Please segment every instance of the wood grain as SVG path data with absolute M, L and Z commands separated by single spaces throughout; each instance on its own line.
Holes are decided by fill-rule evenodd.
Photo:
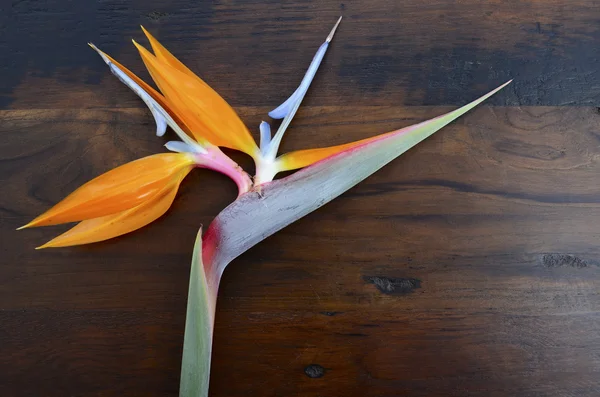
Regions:
M 94 3 L 59 0 L 32 1 L 24 0 L 0 5 L 0 28 L 4 40 L 0 42 L 0 69 L 4 78 L 0 93 L 0 106 L 15 108 L 71 108 L 76 101 L 80 107 L 140 106 L 134 97 L 123 97 L 121 84 L 108 73 L 104 64 L 86 44 L 90 40 L 135 71 L 142 72 L 143 66 L 130 39 L 146 42 L 138 26 L 143 24 L 180 58 L 236 106 L 275 106 L 294 90 L 316 50 L 340 14 L 345 19 L 317 77 L 309 99 L 311 105 L 459 105 L 490 87 L 515 77 L 515 82 L 503 96 L 491 99 L 496 105 L 595 105 L 600 97 L 600 78 L 596 65 L 600 52 L 600 18 L 597 0 L 432 0 L 425 2 L 418 0 L 271 1 L 253 0 L 241 2 L 173 0 L 114 0 Z
M 140 71 L 141 64 L 127 42 L 142 22 L 231 101 L 251 130 L 293 89 L 318 44 L 340 12 L 346 18 L 314 84 L 284 141 L 283 151 L 347 142 L 408 125 L 439 115 L 515 76 L 513 87 L 441 131 L 342 196 L 266 240 L 233 262 L 225 273 L 218 303 L 210 396 L 548 396 L 596 396 L 600 394 L 600 148 L 599 115 L 596 106 L 564 106 L 593 104 L 600 93 L 596 69 L 599 5 L 596 1 L 529 0 L 520 2 L 480 1 L 263 2 L 115 1 L 88 4 L 51 0 L 42 2 L 21 1 L 0 5 L 0 106 L 0 179 L 3 187 L 0 199 L 0 386 L 2 396 L 177 396 L 191 246 L 200 224 L 207 225 L 235 196 L 235 186 L 224 177 L 201 169 L 189 174 L 168 214 L 146 228 L 111 241 L 69 249 L 36 251 L 32 248 L 65 230 L 66 226 L 14 231 L 92 177 L 123 163 L 163 150 L 166 138 L 155 138 L 152 117 L 137 98 L 115 80 L 84 44 L 89 39 Z M 244 167 L 253 167 L 248 157 L 232 154 Z

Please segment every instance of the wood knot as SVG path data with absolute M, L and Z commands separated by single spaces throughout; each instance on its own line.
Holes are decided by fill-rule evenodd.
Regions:
M 552 268 L 560 267 L 583 268 L 588 267 L 588 263 L 575 255 L 568 254 L 552 253 L 542 255 L 541 259 L 542 263 L 545 267 Z
M 325 373 L 325 369 L 321 366 L 317 364 L 311 364 L 306 367 L 305 367 L 304 371 L 307 376 L 311 378 L 319 378 L 323 377 Z
M 342 312 L 330 311 L 326 311 L 324 312 L 319 312 L 322 314 L 326 316 L 330 316 L 331 317 L 335 316 L 339 314 L 342 314 Z
M 150 20 L 155 21 L 157 21 L 169 15 L 168 13 L 159 11 L 153 11 L 149 13 L 145 16 Z
M 421 287 L 421 280 L 414 278 L 394 278 L 382 276 L 364 276 L 363 278 L 365 282 L 375 285 L 380 292 L 391 295 L 397 295 L 408 294 Z

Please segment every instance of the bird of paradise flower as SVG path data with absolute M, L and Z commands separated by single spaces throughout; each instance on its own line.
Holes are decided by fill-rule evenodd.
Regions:
M 233 109 L 223 98 L 175 57 L 142 27 L 152 49 L 153 54 L 134 41 L 144 63 L 160 92 L 154 89 L 117 61 L 91 44 L 108 66 L 113 74 L 138 95 L 149 108 L 156 122 L 156 135 L 163 136 L 169 126 L 181 140 L 166 142 L 165 147 L 172 152 L 148 156 L 118 167 L 86 183 L 46 212 L 19 229 L 73 222 L 79 222 L 75 227 L 37 248 L 65 247 L 102 241 L 125 234 L 145 226 L 163 215 L 171 205 L 182 180 L 195 167 L 212 169 L 230 177 L 238 186 L 238 198 L 215 218 L 204 235 L 198 232 L 191 267 L 179 396 L 208 396 L 208 391 L 212 338 L 218 286 L 224 269 L 233 259 L 270 235 L 335 198 L 435 132 L 470 110 L 506 86 L 510 81 L 465 106 L 446 114 L 412 126 L 355 142 L 330 147 L 295 151 L 278 156 L 280 143 L 303 99 L 341 21 L 341 16 L 323 43 L 319 48 L 299 86 L 285 102 L 269 113 L 270 118 L 283 120 L 273 136 L 267 122 L 260 123 L 260 144 L 256 144 L 249 131 Z M 253 179 L 237 164 L 221 151 L 221 147 L 242 151 L 252 157 L 257 167 Z M 273 180 L 279 172 L 303 169 L 283 179 Z

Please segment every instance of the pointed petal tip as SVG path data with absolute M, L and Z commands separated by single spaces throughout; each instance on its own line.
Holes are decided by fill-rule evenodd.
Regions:
M 149 39 L 153 37 L 150 33 L 144 26 L 140 24 L 140 27 L 147 38 Z
M 93 44 L 94 43 L 89 42 L 88 45 L 100 55 L 103 60 L 106 64 L 110 64 L 110 60 L 107 58 L 106 54 Z
M 132 42 L 134 45 L 138 50 L 141 54 L 143 56 L 147 51 L 145 47 L 144 47 L 140 44 L 134 39 L 132 37 Z
M 142 56 L 144 55 L 148 55 L 155 56 L 143 46 L 133 39 L 132 38 L 132 42 L 141 54 Z
M 132 38 L 131 40 L 132 42 L 138 49 L 143 48 L 143 46 L 139 44 L 136 40 Z
M 142 25 L 140 23 L 140 27 L 142 30 L 147 39 L 148 39 L 151 43 L 154 38 L 150 32 Z
M 94 50 L 99 53 L 104 53 L 94 44 L 95 43 L 89 42 L 87 43 L 89 47 L 90 47 Z
M 39 250 L 49 248 L 51 247 L 50 242 L 48 242 L 40 246 L 36 247 L 35 246 L 35 250 Z
M 490 96 L 501 90 L 513 82 L 513 79 L 511 79 L 490 92 L 486 95 Z
M 342 18 L 342 16 L 341 15 L 327 37 L 326 42 L 331 42 L 336 31 L 338 27 L 341 22 Z
M 23 229 L 35 227 L 39 226 L 40 221 L 44 219 L 39 219 L 42 217 L 40 216 L 39 216 L 34 219 L 26 224 L 17 228 L 16 230 L 23 230 Z

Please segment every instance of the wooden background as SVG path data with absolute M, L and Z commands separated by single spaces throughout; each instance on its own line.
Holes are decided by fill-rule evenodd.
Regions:
M 163 150 L 164 139 L 153 136 L 154 122 L 140 100 L 116 80 L 86 43 L 90 40 L 146 78 L 130 37 L 145 42 L 137 25 L 142 24 L 231 103 L 254 132 L 267 112 L 293 92 L 314 53 L 339 15 L 345 18 L 283 146 L 287 150 L 347 142 L 422 121 L 460 105 L 514 77 L 514 83 L 484 105 L 432 137 L 343 196 L 273 236 L 234 261 L 225 273 L 219 298 L 210 396 L 600 396 L 600 113 L 600 1 L 585 0 L 469 0 L 215 1 L 132 1 L 2 0 L 0 4 L 0 251 L 0 392 L 1 396 L 177 396 L 189 266 L 195 234 L 235 197 L 235 187 L 225 177 L 198 169 L 185 180 L 171 211 L 152 225 L 119 239 L 78 248 L 37 251 L 33 249 L 67 227 L 14 231 L 91 178 L 115 166 Z M 245 156 L 236 157 L 243 165 L 252 165 Z

